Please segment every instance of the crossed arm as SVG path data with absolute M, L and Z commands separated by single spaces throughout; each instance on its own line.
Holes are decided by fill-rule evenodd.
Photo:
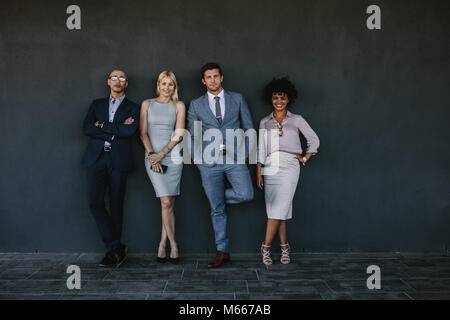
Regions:
M 138 124 L 134 120 L 139 116 L 139 112 L 138 108 L 134 108 L 131 113 L 131 116 L 124 121 L 124 123 L 116 124 L 108 122 L 104 122 L 101 126 L 100 122 L 96 119 L 94 107 L 94 103 L 92 103 L 86 116 L 83 123 L 83 133 L 89 137 L 111 142 L 114 138 L 114 136 L 123 137 L 128 137 L 132 136 L 137 129 Z
M 92 138 L 99 139 L 106 141 L 111 142 L 113 138 L 113 135 L 105 132 L 98 126 L 95 124 L 98 123 L 98 122 L 95 115 L 94 107 L 94 103 L 92 103 L 85 118 L 83 122 L 83 133 L 88 136 Z
M 131 137 L 135 133 L 138 128 L 138 121 L 135 121 L 135 119 L 139 119 L 139 109 L 137 106 L 131 110 L 130 117 L 125 120 L 124 123 L 118 123 L 104 122 L 101 128 L 103 131 L 114 136 L 121 137 Z

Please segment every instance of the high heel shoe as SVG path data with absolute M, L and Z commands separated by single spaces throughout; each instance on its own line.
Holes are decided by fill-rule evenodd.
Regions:
M 272 265 L 273 262 L 271 257 L 270 250 L 270 246 L 265 245 L 264 242 L 263 242 L 260 249 L 262 256 L 262 260 L 263 264 L 268 265 Z
M 289 264 L 290 262 L 290 247 L 288 243 L 284 244 L 280 244 L 281 248 L 281 255 L 280 262 L 283 264 Z M 285 249 L 282 248 L 285 247 Z
M 158 255 L 159 253 L 160 244 L 158 247 L 157 260 L 159 263 L 163 263 L 167 261 L 167 256 L 163 257 L 161 257 Z M 164 251 L 165 253 L 165 248 Z
M 169 262 L 173 264 L 178 264 L 178 263 L 180 259 L 179 254 L 178 250 L 179 252 L 179 248 L 177 244 L 176 249 L 177 247 L 177 252 L 178 256 L 175 258 L 171 258 L 169 255 Z

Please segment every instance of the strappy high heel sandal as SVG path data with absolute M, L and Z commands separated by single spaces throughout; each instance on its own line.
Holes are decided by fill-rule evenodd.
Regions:
M 270 246 L 265 245 L 263 241 L 261 248 L 262 260 L 263 264 L 268 265 L 272 265 L 273 262 L 270 253 Z
M 284 244 L 280 244 L 281 248 L 281 255 L 280 262 L 283 264 L 289 264 L 290 262 L 290 247 L 288 243 Z M 285 249 L 282 248 L 285 247 Z

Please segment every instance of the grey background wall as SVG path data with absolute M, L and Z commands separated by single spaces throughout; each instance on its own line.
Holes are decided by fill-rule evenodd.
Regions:
M 1 173 L 0 186 L 0 251 L 103 251 L 103 245 L 87 206 L 86 187 L 86 169 L 80 163 L 88 138 L 82 135 L 82 122 L 92 99 L 107 96 L 106 77 L 113 68 L 120 67 L 129 74 L 128 97 L 137 102 L 154 95 L 156 77 L 163 69 L 172 69 L 178 77 L 181 97 L 186 103 L 204 93 L 198 70 L 205 62 L 216 61 L 223 65 L 226 89 L 243 93 L 249 105 L 256 125 L 272 108 L 262 100 L 262 88 L 272 77 L 288 75 L 300 91 L 300 100 L 291 107 L 293 112 L 302 114 L 322 139 L 319 152 L 302 172 L 294 204 L 294 219 L 288 223 L 289 240 L 295 251 L 399 250 L 404 251 L 445 250 L 450 243 L 450 161 L 448 120 L 450 115 L 449 1 L 360 1 L 356 0 L 202 1 L 18 1 L 3 3 L 0 15 L 0 109 Z M 134 252 L 155 252 L 161 229 L 160 207 L 144 168 L 142 148 L 137 135 L 133 147 L 136 169 L 129 177 L 125 209 L 124 240 Z M 182 194 L 176 201 L 177 234 L 182 252 L 213 252 L 214 243 L 207 202 L 197 168 L 185 165 L 182 182 Z M 266 219 L 263 192 L 257 190 L 251 203 L 228 207 L 231 252 L 255 252 L 263 239 Z M 78 3 L 82 14 L 82 30 L 70 32 L 66 27 L 66 7 Z M 382 14 L 382 30 L 371 31 L 366 28 L 366 8 L 371 4 L 380 5 Z M 250 166 L 253 179 L 256 167 Z

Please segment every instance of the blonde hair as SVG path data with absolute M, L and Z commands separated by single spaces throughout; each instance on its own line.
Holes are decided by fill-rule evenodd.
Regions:
M 171 97 L 172 102 L 175 104 L 178 100 L 178 86 L 176 78 L 173 72 L 168 70 L 165 70 L 159 74 L 157 81 L 156 90 L 157 96 L 161 95 L 160 94 L 159 88 L 159 84 L 162 79 L 166 77 L 169 77 L 173 82 L 175 86 L 174 92 L 173 93 Z

